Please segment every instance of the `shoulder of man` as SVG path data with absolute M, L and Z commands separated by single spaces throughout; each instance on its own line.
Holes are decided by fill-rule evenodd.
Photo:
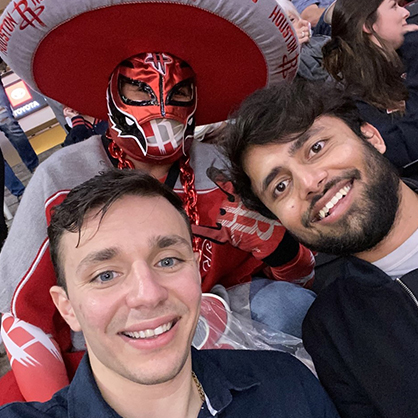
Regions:
M 74 166 L 78 161 L 83 164 L 89 161 L 89 166 L 93 166 L 97 164 L 95 162 L 106 159 L 108 161 L 107 155 L 103 146 L 100 135 L 95 135 L 82 142 L 68 146 L 58 150 L 49 157 L 40 165 L 36 171 L 55 168 L 59 170 L 62 167 Z M 111 165 L 109 161 L 107 165 Z
M 60 391 L 50 400 L 46 402 L 14 402 L 0 407 L 0 418 L 19 418 L 23 417 L 28 418 L 68 418 L 68 405 L 66 396 L 69 388 L 65 388 Z
M 416 309 L 410 298 L 398 283 L 393 280 L 381 270 L 372 264 L 354 257 L 347 257 L 338 277 L 321 291 L 309 309 L 303 323 L 303 340 L 306 348 L 310 355 L 321 352 L 321 345 L 332 342 L 333 346 L 344 348 L 345 341 L 350 341 L 350 344 L 359 344 L 361 337 L 366 341 L 372 341 L 372 335 L 378 326 L 389 329 L 392 324 L 394 315 L 399 316 Z M 403 329 L 408 326 L 416 326 L 416 321 L 407 323 L 402 321 Z
M 220 169 L 224 169 L 226 166 L 225 162 L 219 151 L 215 145 L 196 141 L 193 144 L 190 150 L 190 164 L 193 169 L 195 177 L 195 185 L 197 192 L 205 192 L 218 189 L 218 186 L 208 177 L 207 172 L 209 168 L 213 166 Z M 183 190 L 183 187 L 179 178 L 178 178 L 174 188 L 176 191 Z
M 213 165 L 219 168 L 226 166 L 225 160 L 216 145 L 208 143 L 204 143 L 196 141 L 193 144 L 190 150 L 191 162 L 192 166 L 198 168 L 202 163 L 206 167 Z
M 213 379 L 218 388 L 226 383 L 235 393 L 240 393 L 239 398 L 234 399 L 225 411 L 225 416 L 242 416 L 242 408 L 244 403 L 247 416 L 261 416 L 267 413 L 267 416 L 284 417 L 325 417 L 332 418 L 339 417 L 334 406 L 316 378 L 299 360 L 287 353 L 277 351 L 247 350 L 203 350 L 194 355 L 193 367 L 195 370 L 195 358 L 200 357 L 200 367 L 195 371 L 198 376 L 203 375 L 201 382 L 210 400 L 214 383 L 207 380 Z M 219 392 L 214 394 L 219 397 Z M 239 410 L 241 415 L 236 415 Z
M 372 264 L 353 256 L 345 257 L 324 257 L 324 261 L 320 267 L 324 269 L 321 280 L 324 280 L 324 285 L 320 290 L 318 295 L 307 314 L 306 321 L 314 317 L 323 317 L 327 322 L 338 321 L 338 315 L 329 315 L 329 309 L 342 310 L 347 306 L 352 306 L 358 302 L 370 296 L 370 292 L 376 294 L 377 290 L 384 289 L 393 282 L 382 270 Z M 330 268 L 326 269 L 326 262 L 332 263 Z
M 319 384 L 316 378 L 306 366 L 293 356 L 288 353 L 274 350 L 269 351 L 263 350 L 203 350 L 199 352 L 199 356 L 206 364 L 210 364 L 214 369 L 218 368 L 228 381 L 239 386 L 244 381 L 252 381 L 261 387 L 263 392 L 267 387 L 277 395 L 281 390 L 283 394 L 300 388 L 302 392 L 302 386 L 309 391 L 310 386 L 309 382 L 315 386 Z

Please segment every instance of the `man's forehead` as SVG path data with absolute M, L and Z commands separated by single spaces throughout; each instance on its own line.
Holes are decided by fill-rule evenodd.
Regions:
M 344 123 L 344 122 L 338 118 L 328 115 L 321 115 L 315 119 L 311 126 L 305 131 L 292 133 L 265 144 L 252 144 L 247 147 L 243 154 L 243 159 L 244 163 L 247 158 L 254 150 L 261 149 L 271 150 L 281 148 L 284 150 L 288 149 L 288 153 L 292 155 L 303 146 L 304 143 L 313 137 L 328 132 L 334 125 L 333 121 L 338 120 Z
M 312 138 L 316 138 L 332 134 L 339 134 L 341 131 L 341 127 L 344 126 L 348 128 L 343 120 L 337 117 L 330 115 L 325 114 L 320 116 L 315 119 L 313 123 L 306 131 L 299 134 L 294 134 L 294 139 L 290 141 L 291 143 L 288 152 L 291 157 L 308 141 Z
M 139 236 L 143 237 L 143 242 L 149 246 L 159 246 L 164 237 L 183 237 L 186 242 L 189 237 L 188 228 L 185 220 L 171 203 L 161 196 L 145 196 L 127 195 L 111 204 L 104 214 L 102 207 L 92 209 L 86 213 L 83 223 L 79 231 L 71 232 L 67 231 L 62 235 L 67 243 L 76 243 L 76 249 L 88 244 L 100 244 L 100 240 L 112 237 L 117 242 L 118 232 L 128 234 L 128 240 L 132 234 L 132 240 Z

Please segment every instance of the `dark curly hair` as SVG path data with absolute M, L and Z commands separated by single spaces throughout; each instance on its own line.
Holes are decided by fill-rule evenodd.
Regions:
M 353 100 L 335 87 L 323 82 L 313 82 L 300 79 L 292 83 L 283 83 L 260 90 L 254 93 L 244 101 L 226 130 L 220 143 L 221 149 L 229 161 L 229 176 L 237 193 L 248 208 L 255 210 L 269 218 L 276 219 L 275 215 L 262 203 L 252 190 L 251 181 L 243 169 L 243 160 L 250 147 L 275 143 L 287 143 L 295 140 L 308 130 L 313 124 L 315 119 L 323 115 L 334 116 L 344 121 L 357 136 L 365 140 L 360 127 L 365 123 L 361 117 Z

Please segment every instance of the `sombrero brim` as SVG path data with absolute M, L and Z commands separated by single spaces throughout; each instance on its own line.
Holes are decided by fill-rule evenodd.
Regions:
M 274 20 L 281 11 L 275 0 L 260 2 L 249 0 L 140 1 L 78 0 L 44 0 L 42 4 L 44 8 L 38 15 L 44 27 L 38 22 L 13 32 L 3 53 L 4 58 L 15 71 L 33 87 L 42 93 L 82 113 L 103 119 L 107 118 L 105 94 L 110 74 L 122 60 L 142 52 L 167 52 L 181 58 L 189 63 L 197 74 L 198 96 L 197 124 L 204 124 L 222 120 L 248 95 L 269 83 L 293 78 L 297 70 L 298 48 L 294 32 L 288 21 L 281 20 L 281 25 L 287 28 L 287 34 Z M 14 10 L 9 7 L 2 16 L 2 21 Z M 207 6 L 215 3 L 216 8 L 212 10 Z M 21 49 L 15 47 L 18 42 Z

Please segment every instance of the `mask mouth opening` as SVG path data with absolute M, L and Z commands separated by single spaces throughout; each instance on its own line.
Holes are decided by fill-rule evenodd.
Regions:
M 150 129 L 144 126 L 144 129 L 149 146 L 163 146 L 163 144 L 171 143 L 173 148 L 177 148 L 182 142 L 184 138 L 185 127 L 182 123 L 175 120 L 162 118 L 160 119 L 154 119 L 146 123 L 148 124 Z

